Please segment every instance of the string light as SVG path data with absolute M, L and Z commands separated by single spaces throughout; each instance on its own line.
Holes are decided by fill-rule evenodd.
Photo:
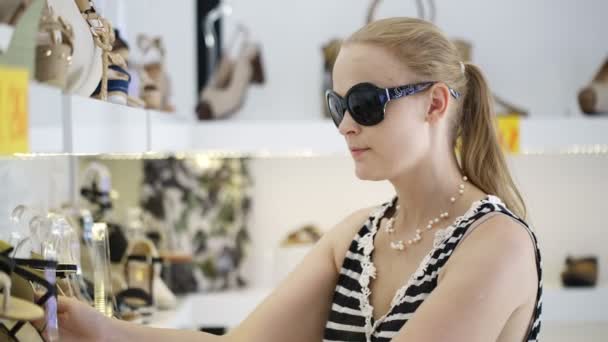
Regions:
M 94 158 L 105 160 L 137 160 L 174 158 L 178 159 L 197 158 L 201 157 L 214 159 L 231 158 L 305 158 L 328 157 L 344 157 L 349 156 L 347 152 L 336 152 L 332 153 L 322 152 L 316 152 L 312 150 L 301 150 L 277 152 L 266 149 L 255 151 L 215 150 L 167 153 L 154 151 L 141 153 L 105 153 L 101 154 L 85 153 L 18 153 L 4 156 L 0 156 L 0 160 L 7 160 L 16 159 L 20 160 L 47 159 L 61 157 Z M 509 153 L 508 156 L 515 156 L 522 155 L 526 156 L 587 155 L 608 155 L 608 145 L 604 144 L 594 144 L 590 145 L 572 145 L 565 148 L 541 148 L 537 149 L 531 148 L 522 148 L 519 153 Z

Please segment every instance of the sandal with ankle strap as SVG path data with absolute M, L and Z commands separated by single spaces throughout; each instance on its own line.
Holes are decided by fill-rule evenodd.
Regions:
M 40 309 L 45 307 L 49 310 L 56 310 L 56 296 L 55 285 L 29 267 L 41 268 L 50 271 L 53 275 L 57 266 L 56 261 L 16 258 L 10 258 L 13 265 L 13 269 L 11 273 L 11 295 L 29 303 L 33 302 Z M 11 341 L 46 341 L 39 332 L 26 320 L 21 319 L 17 320 L 5 321 L 0 324 L 0 336 L 6 337 Z M 57 331 L 56 315 L 48 314 L 45 330 L 48 338 L 52 340 L 57 340 Z M 0 241 L 0 249 L 4 249 L 0 254 L 6 259 L 11 252 L 13 247 L 6 248 L 7 244 Z M 43 294 L 36 298 L 35 292 L 32 283 L 40 289 L 45 290 Z
M 67 82 L 67 72 L 74 50 L 73 40 L 74 34 L 71 26 L 65 22 L 62 17 L 55 16 L 51 9 L 47 8 L 40 21 L 38 41 L 39 42 L 36 48 L 36 72 L 35 76 L 37 81 L 65 89 Z
M 11 292 L 12 282 L 11 277 L 16 263 L 5 255 L 0 255 L 0 288 L 3 292 L 3 296 L 0 297 L 0 318 L 4 319 L 20 321 L 33 321 L 44 317 L 44 310 L 39 306 L 25 300 L 11 296 Z

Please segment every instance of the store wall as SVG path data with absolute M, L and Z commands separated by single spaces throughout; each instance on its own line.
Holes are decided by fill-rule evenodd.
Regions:
M 277 273 L 275 253 L 279 243 L 287 233 L 305 224 L 312 223 L 325 230 L 329 229 L 350 213 L 358 209 L 382 203 L 390 199 L 394 192 L 389 183 L 361 182 L 354 176 L 352 162 L 349 158 L 311 158 L 307 159 L 261 159 L 252 161 L 252 175 L 255 181 L 253 209 L 250 227 L 253 240 L 252 256 L 247 271 L 254 285 L 262 286 L 272 284 Z M 529 221 L 537 231 L 544 259 L 545 283 L 547 287 L 560 287 L 560 275 L 566 256 L 595 255 L 600 257 L 600 284 L 608 283 L 608 272 L 603 272 L 608 262 L 608 252 L 605 247 L 605 238 L 608 227 L 602 214 L 608 210 L 605 195 L 608 191 L 608 179 L 605 172 L 608 168 L 608 155 L 545 155 L 541 156 L 516 156 L 509 159 L 516 180 L 527 202 L 530 217 Z
M 608 30 L 608 23 L 604 17 L 608 10 L 608 1 L 592 0 L 583 2 L 542 0 L 534 1 L 519 0 L 507 1 L 496 0 L 464 1 L 436 0 L 437 10 L 436 23 L 446 31 L 449 36 L 470 40 L 474 45 L 473 58 L 485 71 L 495 92 L 504 98 L 525 108 L 535 117 L 558 117 L 579 114 L 576 93 L 591 78 L 607 55 L 604 33 Z M 358 0 L 263 1 L 231 0 L 234 15 L 226 21 L 228 38 L 236 22 L 242 22 L 251 28 L 253 34 L 262 44 L 268 79 L 267 87 L 251 89 L 244 110 L 236 115 L 240 119 L 303 119 L 320 117 L 321 45 L 330 38 L 343 37 L 363 24 L 365 11 L 370 1 Z M 167 64 L 173 79 L 179 116 L 191 116 L 196 102 L 195 46 L 194 0 L 167 1 L 155 0 L 124 0 L 130 41 L 140 31 L 163 35 L 168 49 Z M 378 17 L 416 15 L 415 1 L 385 1 L 379 8 Z
M 70 163 L 68 157 L 40 157 L 35 159 L 0 159 L 0 239 L 7 239 L 9 233 L 14 227 L 9 224 L 10 214 L 16 206 L 21 204 L 44 211 L 59 207 L 70 199 Z

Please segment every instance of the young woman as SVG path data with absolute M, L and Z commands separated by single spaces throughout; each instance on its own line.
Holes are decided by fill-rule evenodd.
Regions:
M 351 151 L 357 176 L 365 180 L 389 180 L 395 188 L 396 197 L 381 206 L 356 211 L 327 233 L 293 273 L 243 322 L 226 336 L 218 337 L 198 332 L 155 329 L 105 318 L 83 304 L 62 297 L 59 308 L 62 341 L 100 340 L 119 341 L 283 341 L 463 341 L 537 341 L 540 325 L 542 287 L 540 257 L 535 236 L 523 220 L 526 216 L 524 203 L 510 175 L 495 134 L 490 91 L 478 66 L 462 63 L 454 45 L 432 24 L 417 19 L 393 18 L 370 23 L 345 41 L 334 66 L 334 90 L 327 93 L 327 101 L 335 123 Z

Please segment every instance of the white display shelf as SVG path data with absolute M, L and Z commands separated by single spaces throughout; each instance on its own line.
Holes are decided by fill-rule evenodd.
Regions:
M 543 320 L 550 322 L 568 322 L 573 323 L 590 322 L 603 322 L 608 325 L 608 288 L 604 287 L 596 288 L 571 288 L 567 289 L 561 288 L 545 288 L 543 307 Z
M 149 121 L 150 151 L 162 153 L 170 153 L 178 151 L 188 151 L 192 150 L 194 135 L 194 126 L 197 122 L 193 119 L 189 120 L 179 117 L 174 114 L 154 111 L 148 111 Z
M 64 95 L 57 89 L 32 82 L 30 88 L 30 150 L 34 153 L 132 153 L 155 152 L 167 153 L 190 152 L 221 152 L 237 154 L 272 155 L 319 155 L 348 154 L 344 140 L 329 119 L 318 119 L 304 120 L 249 120 L 235 119 L 206 122 L 197 122 L 193 115 L 178 115 L 127 107 L 73 95 Z M 521 120 L 520 147 L 523 153 L 552 153 L 573 151 L 608 152 L 608 117 L 577 117 L 573 118 L 525 118 Z
M 90 154 L 105 153 L 140 153 L 148 150 L 148 116 L 145 110 L 137 108 L 133 108 L 79 96 L 66 95 L 66 114 L 67 128 L 71 137 L 70 143 L 65 152 Z
M 320 155 L 346 153 L 347 149 L 343 138 L 337 131 L 333 124 L 328 120 L 292 121 L 287 120 L 283 121 L 221 121 L 197 123 L 193 130 L 193 142 L 192 149 L 196 151 L 225 151 L 238 153 L 263 155 L 270 154 L 277 154 Z
M 174 311 L 156 314 L 150 322 L 150 326 L 169 328 L 197 329 L 203 326 L 220 326 L 229 328 L 237 326 L 244 319 L 271 293 L 271 289 L 249 289 L 240 291 L 234 291 L 206 294 L 194 294 L 181 298 L 179 307 Z M 546 288 L 544 293 L 543 310 L 543 320 L 548 326 L 555 327 L 570 325 L 578 327 L 603 325 L 608 329 L 608 288 L 580 289 L 570 289 Z
M 608 144 L 608 116 L 594 117 L 558 118 L 547 118 L 525 119 L 521 121 L 520 139 L 522 151 L 539 152 L 563 152 L 570 151 L 575 152 L 580 151 L 595 152 L 599 149 L 604 149 Z
M 60 153 L 65 151 L 63 109 L 63 96 L 61 92 L 58 88 L 52 87 L 34 82 L 30 82 L 29 87 L 29 99 L 28 103 L 29 115 L 29 147 L 32 152 L 41 153 Z

